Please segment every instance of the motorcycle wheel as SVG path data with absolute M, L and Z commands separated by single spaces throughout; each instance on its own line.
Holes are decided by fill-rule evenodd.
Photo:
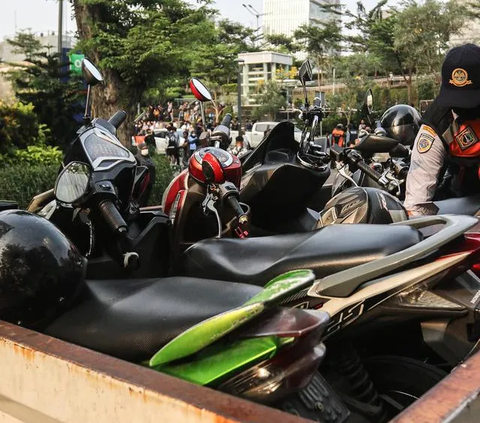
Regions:
M 385 401 L 396 414 L 409 406 L 444 378 L 448 373 L 432 365 L 414 359 L 398 356 L 374 356 L 361 360 L 378 393 Z

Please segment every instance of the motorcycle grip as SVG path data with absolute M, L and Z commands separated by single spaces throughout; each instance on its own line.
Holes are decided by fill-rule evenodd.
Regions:
M 110 201 L 105 201 L 99 206 L 103 216 L 107 223 L 110 227 L 115 233 L 124 234 L 128 231 L 128 227 L 126 223 L 118 210 L 114 204 Z
M 381 179 L 381 174 L 380 174 L 369 166 L 362 160 L 356 163 L 356 166 L 360 169 L 375 181 L 377 182 Z
M 235 213 L 238 219 L 240 224 L 244 224 L 248 223 L 248 217 L 239 203 L 235 195 L 231 195 L 226 198 L 229 205 L 233 210 Z
M 232 119 L 232 115 L 229 113 L 227 113 L 224 117 L 220 125 L 229 128 Z
M 111 123 L 117 130 L 125 120 L 127 115 L 125 111 L 121 110 L 119 111 L 118 111 L 109 119 L 109 123 Z

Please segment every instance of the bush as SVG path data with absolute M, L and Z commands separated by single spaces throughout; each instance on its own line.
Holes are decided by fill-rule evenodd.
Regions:
M 42 165 L 47 166 L 54 165 L 58 166 L 61 162 L 63 155 L 62 151 L 56 147 L 46 146 L 29 146 L 25 149 L 15 150 L 12 154 L 1 157 L 3 164 L 7 164 Z
M 174 175 L 173 171 L 166 157 L 163 155 L 154 154 L 152 157 L 153 162 L 155 163 L 156 169 L 156 178 L 154 188 L 153 188 L 149 202 L 150 205 L 160 205 L 162 198 L 164 192 Z
M 50 189 L 54 187 L 59 168 L 59 162 L 62 157 L 61 153 L 55 149 L 51 149 L 40 161 L 51 155 L 46 164 L 39 164 L 35 161 L 31 165 L 28 158 L 23 163 L 9 164 L 0 167 L 0 180 L 2 180 L 0 187 L 0 199 L 16 201 L 21 208 L 26 208 L 34 196 Z M 153 160 L 156 166 L 156 179 L 150 200 L 150 205 L 160 205 L 163 193 L 173 177 L 173 172 L 165 156 L 154 155 Z M 28 154 L 34 155 L 37 153 L 27 153 L 23 150 L 18 150 L 23 152 L 28 156 Z
M 40 124 L 36 115 L 32 104 L 24 104 L 20 102 L 9 104 L 0 101 L 0 154 L 11 154 L 16 148 L 25 148 L 30 145 L 45 144 L 49 132 L 45 125 Z
M 50 189 L 54 187 L 55 182 L 59 166 L 54 164 L 46 165 L 32 165 L 26 166 L 22 164 L 16 164 L 0 168 L 0 180 L 2 180 L 2 184 L 0 184 L 0 199 L 16 201 L 21 208 L 26 208 L 34 196 Z

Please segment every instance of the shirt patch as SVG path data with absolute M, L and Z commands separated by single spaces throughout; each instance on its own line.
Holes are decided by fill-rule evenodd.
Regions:
M 459 146 L 463 151 L 467 149 L 477 142 L 478 142 L 478 138 L 473 130 L 470 126 L 468 126 L 455 136 L 456 141 Z
M 422 133 L 419 138 L 417 144 L 417 149 L 420 154 L 422 154 L 428 152 L 431 148 L 433 144 L 435 137 L 431 135 L 423 133 Z
M 429 126 L 427 125 L 423 125 L 422 130 L 426 130 L 428 132 L 432 135 L 435 136 L 436 134 L 435 130 Z

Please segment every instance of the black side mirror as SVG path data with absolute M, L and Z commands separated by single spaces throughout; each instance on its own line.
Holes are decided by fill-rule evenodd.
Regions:
M 94 64 L 87 59 L 83 59 L 82 64 L 82 73 L 84 78 L 86 82 L 89 86 L 94 86 L 103 81 L 103 77 L 99 70 L 98 70 Z
M 306 87 L 306 83 L 313 80 L 313 73 L 312 66 L 309 60 L 307 58 L 302 64 L 299 70 L 299 80 L 300 80 L 303 87 L 305 102 L 305 106 L 308 110 L 308 99 Z
M 302 64 L 299 70 L 299 78 L 303 85 L 305 85 L 307 81 L 312 81 L 313 79 L 313 75 L 312 66 L 309 60 L 307 58 Z

